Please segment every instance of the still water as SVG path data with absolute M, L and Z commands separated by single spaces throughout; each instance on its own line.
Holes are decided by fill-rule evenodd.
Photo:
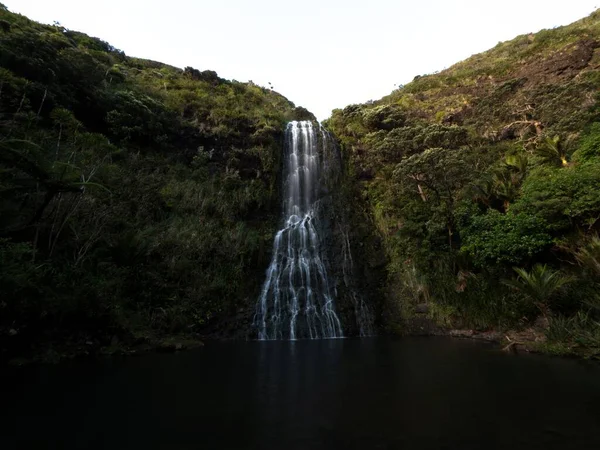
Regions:
M 392 339 L 375 338 L 371 339 L 282 342 L 212 343 L 197 351 L 65 363 L 55 366 L 2 369 L 0 380 L 0 448 L 79 449 L 366 449 L 537 449 L 552 450 L 600 449 L 600 364 L 538 356 L 510 356 L 482 343 L 441 338 L 416 338 Z

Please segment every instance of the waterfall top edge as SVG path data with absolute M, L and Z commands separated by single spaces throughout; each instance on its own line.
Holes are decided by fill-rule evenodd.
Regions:
M 287 124 L 288 127 L 293 126 L 297 126 L 301 127 L 305 125 L 311 127 L 313 127 L 315 123 L 318 125 L 318 128 L 322 128 L 322 126 L 321 122 L 316 121 L 306 120 L 299 121 L 293 120 L 295 121 L 289 121 Z

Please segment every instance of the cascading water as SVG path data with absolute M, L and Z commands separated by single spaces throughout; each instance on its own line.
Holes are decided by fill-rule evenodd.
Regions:
M 318 208 L 320 188 L 320 159 L 317 135 L 312 122 L 307 121 L 297 122 L 293 121 L 286 128 L 284 203 L 284 227 L 277 232 L 274 241 L 272 258 L 257 306 L 254 322 L 260 340 L 338 338 L 343 336 L 342 326 L 336 313 L 334 299 L 321 253 Z
M 362 297 L 358 295 L 354 287 L 354 263 L 352 255 L 349 236 L 349 232 L 340 228 L 340 234 L 343 240 L 342 252 L 343 258 L 342 268 L 344 285 L 349 289 L 349 293 L 354 309 L 356 322 L 360 336 L 365 337 L 374 335 L 373 318 L 371 311 Z

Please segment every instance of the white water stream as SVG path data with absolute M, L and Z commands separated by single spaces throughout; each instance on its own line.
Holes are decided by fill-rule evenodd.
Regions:
M 254 322 L 260 340 L 338 338 L 343 336 L 342 325 L 336 313 L 335 304 L 320 248 L 319 219 L 317 215 L 320 187 L 320 160 L 316 130 L 311 121 L 290 122 L 287 126 L 284 167 L 284 210 L 285 218 L 284 227 L 277 232 L 274 240 L 272 261 L 267 271 L 266 277 L 257 306 Z

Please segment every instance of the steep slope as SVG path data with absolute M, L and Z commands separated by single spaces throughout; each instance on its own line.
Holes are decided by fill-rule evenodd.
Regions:
M 121 344 L 155 342 L 165 336 L 234 333 L 239 331 L 216 327 L 225 318 L 236 317 L 235 323 L 249 323 L 269 256 L 270 243 L 279 218 L 280 158 L 286 121 L 314 117 L 277 93 L 249 83 L 223 80 L 212 71 L 183 70 L 156 62 L 132 58 L 98 39 L 56 26 L 42 25 L 0 8 L 0 350 L 4 358 L 32 352 L 54 358 L 66 342 L 77 352 L 90 352 L 102 347 L 116 348 Z
M 570 353 L 581 347 L 594 354 L 600 346 L 600 319 L 598 234 L 600 211 L 600 132 L 598 94 L 600 86 L 600 11 L 571 25 L 515 38 L 439 73 L 420 76 L 380 100 L 336 110 L 325 125 L 339 138 L 356 184 L 361 193 L 363 211 L 371 217 L 384 244 L 387 263 L 386 295 L 381 316 L 389 329 L 406 333 L 426 309 L 439 325 L 477 329 L 520 330 L 521 335 L 544 342 L 544 349 Z

